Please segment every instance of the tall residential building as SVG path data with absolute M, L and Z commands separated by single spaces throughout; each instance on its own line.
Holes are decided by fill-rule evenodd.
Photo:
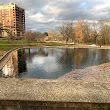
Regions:
M 2 26 L 2 37 L 7 37 L 11 36 L 9 37 L 19 38 L 19 37 L 24 35 L 25 29 L 25 10 L 22 8 L 17 6 L 16 4 L 10 3 L 11 4 L 6 4 L 0 5 L 0 26 Z

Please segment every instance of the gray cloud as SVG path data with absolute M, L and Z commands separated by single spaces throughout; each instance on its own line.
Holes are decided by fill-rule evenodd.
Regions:
M 25 9 L 26 17 L 26 28 L 27 30 L 38 31 L 48 31 L 48 30 L 57 26 L 61 24 L 62 20 L 77 20 L 78 18 L 83 19 L 93 20 L 106 19 L 110 19 L 110 1 L 104 0 L 32 0 L 11 0 L 12 1 L 11 2 L 15 3 L 19 6 L 23 7 Z M 9 3 L 10 1 L 10 0 L 1 0 L 1 4 Z

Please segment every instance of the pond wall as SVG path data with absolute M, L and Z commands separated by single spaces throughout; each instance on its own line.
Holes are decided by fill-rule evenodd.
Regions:
M 6 53 L 1 57 L 0 58 L 0 71 L 8 61 L 12 55 L 12 54 L 14 51 L 15 49 L 15 51 L 21 48 L 16 48 L 12 49 Z

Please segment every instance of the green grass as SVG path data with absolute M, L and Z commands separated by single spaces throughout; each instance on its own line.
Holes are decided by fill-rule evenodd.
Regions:
M 0 40 L 0 51 L 7 51 L 13 48 L 20 47 L 33 46 L 64 46 L 64 44 L 63 43 L 53 42 L 47 42 L 49 43 L 45 42 L 31 41 L 30 42 L 23 40 Z
M 49 42 L 47 43 L 43 44 L 46 46 L 64 46 L 66 44 L 55 42 Z
M 0 50 L 3 51 L 7 51 L 11 49 L 13 47 L 5 45 L 0 45 Z

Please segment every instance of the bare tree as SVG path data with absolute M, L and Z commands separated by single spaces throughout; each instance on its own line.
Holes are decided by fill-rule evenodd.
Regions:
M 41 32 L 36 32 L 36 39 L 37 41 L 41 41 L 42 37 L 43 36 Z
M 91 42 L 91 29 L 92 31 L 91 27 L 92 28 L 90 24 L 87 20 L 83 20 L 82 23 L 82 30 L 84 38 L 83 38 L 85 43 L 90 42 Z
M 57 40 L 58 42 L 58 32 L 54 29 L 50 29 L 52 30 L 49 30 L 48 35 L 49 33 L 47 41 L 48 40 L 52 41 L 56 41 Z
M 32 41 L 36 41 L 34 40 L 39 41 L 43 41 L 44 37 L 43 33 L 39 32 L 35 32 L 29 31 L 25 33 L 25 40 L 29 42 Z
M 33 32 L 29 31 L 25 33 L 25 39 L 29 44 L 30 46 L 30 44 L 32 33 Z
M 100 33 L 99 40 L 100 44 L 108 45 L 110 42 L 110 21 L 108 20 L 102 20 L 104 21 L 99 21 L 100 27 L 100 28 L 99 35 Z
M 97 41 L 99 36 L 99 32 L 100 28 L 99 23 L 98 21 L 95 21 L 91 23 L 92 28 L 91 29 L 91 42 L 97 44 L 98 42 Z
M 58 32 L 59 30 L 60 34 L 62 34 L 66 41 L 66 44 L 69 40 L 70 39 L 74 39 L 74 33 L 73 22 L 68 22 L 70 21 L 66 22 L 63 22 L 61 26 L 58 27 Z

